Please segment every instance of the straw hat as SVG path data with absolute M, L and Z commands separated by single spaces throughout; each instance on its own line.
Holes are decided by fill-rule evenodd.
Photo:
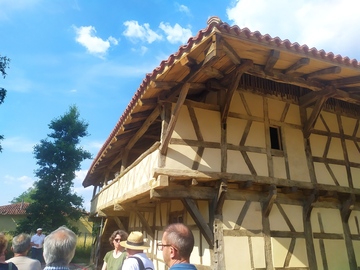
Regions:
M 120 244 L 122 246 L 129 249 L 136 250 L 141 250 L 148 249 L 149 247 L 145 242 L 144 244 L 143 235 L 142 233 L 138 231 L 133 231 L 135 232 L 131 232 L 126 241 L 121 241 Z

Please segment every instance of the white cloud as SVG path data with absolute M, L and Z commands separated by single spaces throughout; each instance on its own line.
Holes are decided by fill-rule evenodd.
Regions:
M 360 42 L 360 36 L 358 35 L 356 26 L 360 24 L 360 16 L 358 16 L 359 4 L 358 0 L 320 0 L 316 1 L 308 0 L 291 1 L 285 0 L 236 0 L 232 6 L 227 9 L 228 18 L 241 28 L 247 27 L 252 31 L 259 31 L 263 34 L 269 34 L 273 37 L 278 36 L 282 39 L 288 39 L 292 42 L 296 42 L 320 49 L 323 49 L 328 52 L 332 51 L 336 54 L 347 54 L 350 49 L 356 54 L 359 55 L 357 47 Z
M 29 188 L 32 187 L 35 181 L 34 179 L 28 176 L 23 175 L 25 176 L 15 177 L 10 175 L 6 175 L 3 177 L 5 181 L 5 184 L 10 184 L 15 187 L 15 185 L 18 189 L 19 194 L 18 195 L 14 195 L 17 196 L 21 194 L 21 193 L 25 191 Z
M 186 28 L 182 28 L 179 24 L 176 23 L 173 28 L 169 23 L 165 23 L 161 22 L 159 26 L 159 28 L 163 30 L 166 34 L 166 37 L 169 42 L 173 44 L 176 43 L 180 42 L 182 43 L 186 43 L 189 38 L 190 36 L 191 38 L 192 34 L 191 30 Z
M 116 45 L 119 43 L 118 42 L 115 38 L 111 36 L 106 40 L 104 40 L 96 36 L 96 31 L 95 27 L 91 26 L 84 26 L 78 27 L 80 28 L 74 26 L 74 27 L 76 34 L 76 41 L 82 45 L 86 48 L 88 52 L 94 55 L 102 57 L 106 54 L 111 45 Z
M 150 25 L 147 23 L 140 25 L 137 21 L 131 20 L 133 21 L 128 21 L 124 22 L 125 27 L 126 25 L 126 29 L 123 33 L 124 35 L 134 42 L 138 41 L 139 40 L 146 42 L 150 44 L 155 41 L 158 40 L 162 40 L 162 36 L 158 34 L 154 31 L 150 29 Z
M 8 151 L 16 152 L 20 152 L 29 153 L 33 152 L 33 148 L 37 143 L 29 141 L 27 138 L 19 137 L 5 137 L 5 138 L 1 143 L 3 147 L 3 151 L 9 152 Z
M 181 4 L 177 4 L 176 2 L 176 6 L 177 6 L 179 11 L 184 13 L 188 15 L 191 15 L 190 9 L 186 6 Z

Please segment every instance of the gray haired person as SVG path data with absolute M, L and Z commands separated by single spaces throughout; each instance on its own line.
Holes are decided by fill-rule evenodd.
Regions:
M 57 229 L 49 234 L 45 239 L 44 244 L 44 253 L 43 253 L 46 264 L 45 270 L 69 270 L 69 265 L 75 254 L 76 245 L 77 241 L 77 237 L 73 231 L 64 226 Z
M 19 270 L 41 270 L 41 264 L 38 260 L 27 257 L 28 252 L 31 248 L 31 239 L 30 235 L 23 233 L 21 233 L 13 238 L 12 242 L 12 246 L 11 248 L 14 254 L 14 257 L 6 261 L 7 262 L 11 262 L 13 263 L 17 266 Z

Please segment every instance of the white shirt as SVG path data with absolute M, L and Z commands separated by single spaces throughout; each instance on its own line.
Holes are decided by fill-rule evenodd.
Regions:
M 45 235 L 43 234 L 37 235 L 39 234 L 36 234 L 31 237 L 31 242 L 34 244 L 38 244 L 38 246 L 31 246 L 34 248 L 38 248 L 38 249 L 42 248 L 45 237 Z
M 122 267 L 123 270 L 140 270 L 139 265 L 137 260 L 133 258 L 129 258 L 128 256 L 127 260 L 126 258 Z M 141 259 L 143 263 L 145 268 L 147 267 L 151 267 L 151 269 L 155 269 L 154 266 L 153 262 L 147 257 L 145 253 L 136 253 L 138 254 L 130 255 L 136 257 L 137 257 Z

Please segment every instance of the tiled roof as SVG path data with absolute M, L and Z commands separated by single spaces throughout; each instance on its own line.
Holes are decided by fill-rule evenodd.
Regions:
M 0 206 L 0 215 L 23 215 L 26 213 L 26 209 L 29 205 L 29 203 L 17 203 L 8 205 Z
M 111 133 L 93 161 L 85 179 L 92 173 L 97 163 L 102 157 L 112 142 L 130 113 L 136 105 L 138 101 L 146 90 L 151 81 L 155 79 L 159 75 L 178 60 L 186 53 L 191 51 L 191 49 L 208 36 L 215 31 L 225 34 L 231 35 L 243 40 L 247 40 L 251 42 L 265 46 L 274 47 L 305 56 L 327 61 L 357 69 L 360 69 L 360 65 L 359 61 L 330 52 L 326 52 L 315 48 L 310 48 L 306 45 L 300 45 L 296 42 L 292 43 L 287 39 L 283 40 L 278 37 L 272 37 L 268 34 L 263 35 L 258 31 L 253 32 L 246 28 L 241 28 L 236 25 L 232 26 L 222 21 L 217 17 L 209 18 L 207 27 L 199 31 L 195 37 L 191 37 L 185 45 L 180 46 L 179 50 L 173 54 L 171 54 L 167 60 L 163 60 L 158 67 L 153 70 L 152 73 L 148 73 L 135 93 L 132 99 L 125 110 Z

